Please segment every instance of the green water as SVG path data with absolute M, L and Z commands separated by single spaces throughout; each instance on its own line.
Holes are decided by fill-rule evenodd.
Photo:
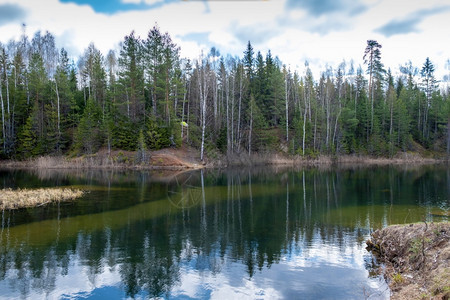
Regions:
M 357 299 L 384 299 L 390 297 L 387 285 L 374 271 L 377 265 L 373 257 L 365 249 L 365 241 L 373 230 L 391 224 L 425 221 L 448 221 L 450 202 L 450 170 L 444 166 L 392 167 L 352 167 L 328 169 L 195 171 L 177 175 L 143 172 L 91 171 L 0 171 L 0 187 L 17 188 L 51 186 L 77 187 L 89 192 L 75 202 L 17 211 L 3 211 L 1 217 L 0 248 L 0 298 L 59 299 L 87 298 L 100 299 L 132 298 L 217 299 Z

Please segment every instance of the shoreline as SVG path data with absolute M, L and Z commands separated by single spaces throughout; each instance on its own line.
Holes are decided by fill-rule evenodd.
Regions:
M 196 156 L 196 152 L 192 149 L 163 149 L 151 153 L 150 159 L 145 163 L 134 163 L 135 152 L 116 151 L 108 154 L 104 152 L 72 158 L 65 156 L 42 156 L 24 161 L 14 160 L 0 160 L 0 168 L 7 169 L 98 169 L 125 170 L 153 170 L 184 171 L 200 169 L 244 167 L 278 166 L 295 167 L 333 166 L 337 165 L 342 166 L 350 165 L 373 166 L 400 165 L 408 164 L 417 165 L 450 164 L 450 160 L 445 157 L 439 158 L 431 158 L 423 157 L 416 153 L 403 153 L 392 158 L 357 155 L 329 156 L 322 155 L 315 158 L 307 158 L 300 156 L 289 156 L 282 153 L 256 154 L 250 156 L 246 153 L 241 155 L 233 155 L 229 157 L 206 158 L 203 162 Z
M 391 299 L 449 299 L 450 295 L 450 223 L 446 222 L 430 223 L 423 222 L 414 224 L 398 225 L 392 225 L 376 231 L 371 234 L 371 238 L 366 242 L 368 251 L 373 253 L 383 266 L 380 271 L 389 285 L 391 292 Z

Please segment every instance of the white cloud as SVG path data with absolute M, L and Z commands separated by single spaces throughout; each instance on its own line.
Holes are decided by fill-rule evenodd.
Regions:
M 354 60 L 356 66 L 362 63 L 362 55 L 368 39 L 377 39 L 382 45 L 382 60 L 386 67 L 396 68 L 410 58 L 416 66 L 421 66 L 427 56 L 436 64 L 438 77 L 444 74 L 444 63 L 449 57 L 450 40 L 446 38 L 450 17 L 450 11 L 434 15 L 430 18 L 424 18 L 417 26 L 418 32 L 392 36 L 388 38 L 374 30 L 393 20 L 400 19 L 419 10 L 446 5 L 447 0 L 410 0 L 406 6 L 403 1 L 377 0 L 364 0 L 367 10 L 353 16 L 341 15 L 337 11 L 332 14 L 333 27 L 327 23 L 330 17 L 322 15 L 315 17 L 300 9 L 286 11 L 285 0 L 231 2 L 227 1 L 177 1 L 144 11 L 128 11 L 108 15 L 97 13 L 88 5 L 83 6 L 51 0 L 40 1 L 30 0 L 20 0 L 16 3 L 26 11 L 27 34 L 31 35 L 38 30 L 44 31 L 48 30 L 56 36 L 58 45 L 66 47 L 71 55 L 77 58 L 92 41 L 105 55 L 110 49 L 115 49 L 124 36 L 135 30 L 137 35 L 145 38 L 150 28 L 157 22 L 163 32 L 167 31 L 181 48 L 181 55 L 193 58 L 198 57 L 202 49 L 207 51 L 214 45 L 224 55 L 228 54 L 241 56 L 246 46 L 245 40 L 253 41 L 255 51 L 266 53 L 270 49 L 273 55 L 278 55 L 282 61 L 293 68 L 297 66 L 302 70 L 306 58 L 317 75 L 327 63 L 335 68 L 343 59 L 347 61 Z M 21 33 L 21 21 L 16 24 L 7 24 L 0 27 L 0 41 L 4 43 L 11 39 L 17 39 Z M 206 32 L 209 40 L 195 41 L 184 41 L 182 37 L 192 32 Z M 142 0 L 122 0 L 123 3 L 143 3 Z M 152 5 L 162 0 L 144 0 Z M 8 2 L 0 0 L 0 4 Z
M 163 0 L 144 0 L 145 3 L 150 5 L 159 4 L 157 3 L 162 3 L 165 1 Z
M 127 4 L 139 4 L 143 1 L 139 0 L 121 0 L 122 3 Z

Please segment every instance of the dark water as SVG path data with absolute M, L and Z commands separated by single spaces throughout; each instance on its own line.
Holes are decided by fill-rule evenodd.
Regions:
M 195 171 L 174 177 L 146 172 L 119 172 L 97 171 L 75 172 L 66 171 L 22 172 L 0 171 L 0 187 L 70 186 L 90 191 L 77 202 L 2 213 L 0 239 L 0 298 L 61 299 L 83 298 L 106 299 L 124 298 L 223 299 L 382 299 L 390 297 L 386 282 L 375 274 L 376 261 L 365 249 L 365 241 L 373 230 L 394 223 L 447 220 L 450 204 L 450 171 L 447 167 L 431 166 L 286 170 Z

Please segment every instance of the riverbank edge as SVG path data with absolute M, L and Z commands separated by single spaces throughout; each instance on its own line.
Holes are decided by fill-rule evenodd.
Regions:
M 368 251 L 373 253 L 379 262 L 384 265 L 379 270 L 388 283 L 391 291 L 391 299 L 449 299 L 450 295 L 450 222 L 428 223 L 424 222 L 404 225 L 393 225 L 377 230 L 371 234 L 370 239 L 366 241 Z
M 135 163 L 136 152 L 128 152 L 116 151 L 112 154 L 99 153 L 71 158 L 66 156 L 41 156 L 36 158 L 25 160 L 0 160 L 0 167 L 6 169 L 97 169 L 164 170 L 181 171 L 208 168 L 247 167 L 266 166 L 270 165 L 275 166 L 320 166 L 343 165 L 394 165 L 411 164 L 415 165 L 430 164 L 450 164 L 450 160 L 445 157 L 437 158 L 431 158 L 423 157 L 416 153 L 403 153 L 392 158 L 365 156 L 367 155 L 355 155 L 329 156 L 323 155 L 313 158 L 307 157 L 287 155 L 283 153 L 272 153 L 248 155 L 247 153 L 239 155 L 213 157 L 208 157 L 203 161 L 189 153 L 183 150 L 171 149 L 169 150 L 165 149 L 151 154 L 147 162 L 143 163 Z

